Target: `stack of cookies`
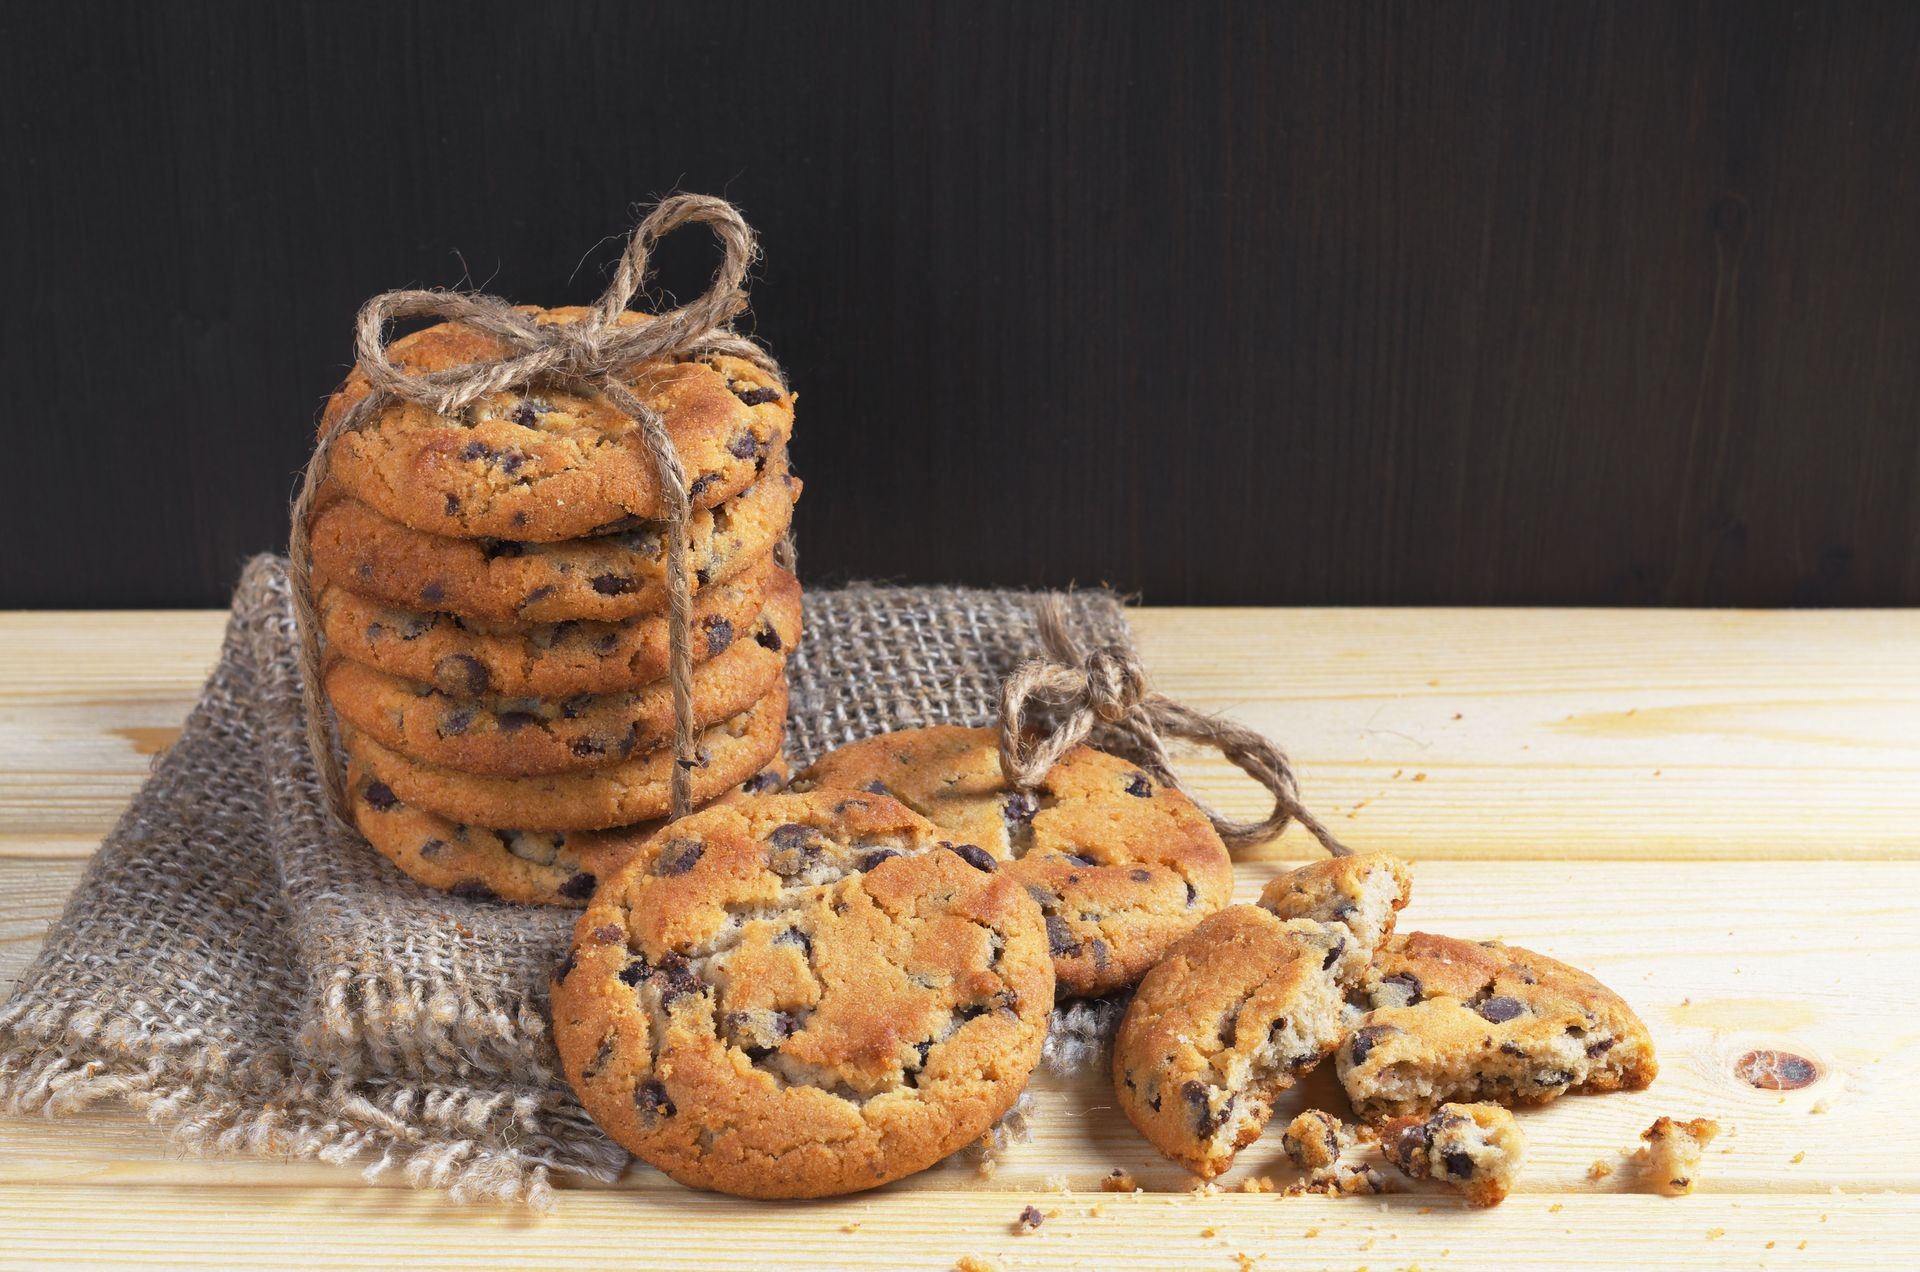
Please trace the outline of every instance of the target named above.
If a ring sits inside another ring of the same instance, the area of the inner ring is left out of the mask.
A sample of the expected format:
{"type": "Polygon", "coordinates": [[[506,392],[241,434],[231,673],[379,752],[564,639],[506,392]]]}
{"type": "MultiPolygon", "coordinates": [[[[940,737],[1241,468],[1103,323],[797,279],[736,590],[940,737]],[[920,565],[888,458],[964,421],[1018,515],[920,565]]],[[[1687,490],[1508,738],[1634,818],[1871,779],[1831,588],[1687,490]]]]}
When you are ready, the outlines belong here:
{"type": "MultiPolygon", "coordinates": [[[[597,393],[537,383],[483,396],[452,416],[411,401],[393,401],[337,442],[311,525],[311,551],[327,653],[323,679],[349,759],[348,798],[354,821],[375,847],[413,878],[449,891],[529,903],[583,906],[597,884],[670,811],[675,715],[669,680],[668,503],[635,423],[597,393]]],[[[729,796],[778,761],[787,714],[786,659],[800,637],[800,586],[778,558],[800,487],[787,466],[793,400],[775,377],[743,359],[713,356],[643,364],[623,380],[661,419],[687,476],[692,706],[698,742],[689,777],[695,807],[729,796]]],[[[495,338],[455,322],[420,330],[389,347],[393,364],[419,375],[501,357],[495,338]]],[[[357,370],[328,403],[323,429],[367,395],[368,383],[357,370]]],[[[578,321],[584,309],[527,310],[542,324],[578,321]]]]}

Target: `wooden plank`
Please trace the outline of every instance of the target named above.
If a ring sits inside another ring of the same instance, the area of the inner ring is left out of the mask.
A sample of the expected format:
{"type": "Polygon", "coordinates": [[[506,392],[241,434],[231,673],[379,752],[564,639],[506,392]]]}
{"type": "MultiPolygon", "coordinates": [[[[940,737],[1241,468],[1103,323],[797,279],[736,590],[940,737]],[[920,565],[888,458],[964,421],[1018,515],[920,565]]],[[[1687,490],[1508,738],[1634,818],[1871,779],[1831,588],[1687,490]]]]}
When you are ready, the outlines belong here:
{"type": "Polygon", "coordinates": [[[51,1184],[0,1188],[0,1221],[12,1258],[38,1265],[338,1268],[632,1266],[753,1270],[811,1264],[841,1268],[952,1268],[965,1253],[991,1257],[1010,1272],[1050,1268],[1386,1269],[1489,1266],[1570,1269],[1719,1267],[1882,1268],[1920,1226],[1920,1200],[1910,1196],[1670,1199],[1632,1195],[1514,1199],[1479,1213],[1424,1194],[1369,1200],[1226,1195],[880,1193],[820,1202],[755,1205],[681,1191],[667,1206],[620,1194],[563,1191],[547,1220],[493,1206],[461,1208],[434,1194],[369,1189],[348,1200],[333,1192],[190,1185],[143,1188],[139,1211],[127,1213],[125,1191],[106,1184],[51,1184]],[[1028,1203],[1049,1214],[1039,1232],[1016,1236],[1012,1222],[1028,1203]]]}

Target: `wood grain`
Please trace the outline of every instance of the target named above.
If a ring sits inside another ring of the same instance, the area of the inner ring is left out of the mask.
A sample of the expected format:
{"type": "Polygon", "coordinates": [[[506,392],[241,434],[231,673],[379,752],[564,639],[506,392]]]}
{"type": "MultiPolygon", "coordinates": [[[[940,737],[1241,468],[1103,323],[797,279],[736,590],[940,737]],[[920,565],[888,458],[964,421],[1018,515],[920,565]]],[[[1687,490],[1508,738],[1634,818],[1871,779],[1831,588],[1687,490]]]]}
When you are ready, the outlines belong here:
{"type": "MultiPolygon", "coordinates": [[[[1888,604],[1920,602],[1920,235],[1920,7],[1902,0],[1366,4],[969,3],[577,0],[557,14],[427,0],[375,6],[23,5],[0,10],[0,107],[12,197],[0,198],[0,358],[42,427],[13,429],[0,529],[0,605],[221,604],[246,553],[284,543],[286,502],[319,405],[349,360],[351,316],[366,297],[394,286],[476,284],[523,302],[583,303],[599,292],[635,203],[676,187],[736,198],[765,237],[754,320],[802,390],[797,456],[810,487],[799,525],[812,575],[1031,585],[1107,580],[1162,604],[1888,604]]],[[[705,259],[699,244],[674,244],[664,262],[672,289],[689,296],[705,259]]]]}
{"type": "MultiPolygon", "coordinates": [[[[638,1243],[655,1267],[948,1267],[963,1253],[991,1255],[1011,1269],[1169,1267],[1361,1267],[1542,1267],[1875,1267],[1920,1237],[1920,1172],[1900,1110],[1920,1083],[1919,782],[1920,614],[1456,611],[1147,611],[1132,616],[1150,670],[1165,691],[1263,726],[1292,745],[1314,798],[1355,842],[1411,852],[1417,879],[1406,926],[1524,944],[1590,969],[1632,1001],[1656,1037],[1663,1072],[1646,1093],[1565,1100],[1523,1115],[1529,1157],[1517,1195],[1487,1214],[1420,1187],[1377,1201],[1188,1194],[1185,1174],[1159,1160],[1117,1112],[1101,1075],[1036,1078],[1032,1140],[1002,1153],[990,1178],[961,1158],[870,1195],[807,1205],[763,1205],[692,1194],[638,1165],[610,1188],[567,1188],[545,1221],[508,1208],[459,1208],[348,1168],[247,1158],[183,1159],[160,1129],[111,1108],[64,1120],[0,1120],[0,1264],[346,1267],[543,1266],[631,1259],[638,1243]],[[1659,1114],[1715,1116],[1724,1126],[1690,1199],[1652,1198],[1626,1159],[1640,1129],[1659,1114]],[[1819,1080],[1797,1092],[1758,1091],[1736,1075],[1738,1058],[1757,1047],[1788,1050],[1817,1064],[1819,1080]],[[1132,1171],[1146,1193],[1121,1198],[1095,1191],[1114,1166],[1132,1171]],[[1051,1213],[1039,1234],[1014,1236],[1010,1223],[1027,1203],[1051,1213]],[[1851,789],[1859,802],[1810,810],[1809,801],[1851,789]],[[1586,1178],[1596,1160],[1617,1168],[1600,1184],[1586,1178]]],[[[19,975],[57,916],[94,845],[191,702],[219,641],[220,614],[0,615],[0,992],[19,975]]],[[[1308,851],[1290,840],[1241,863],[1242,898],[1308,851]]],[[[1227,1181],[1292,1178],[1272,1138],[1250,1148],[1227,1181]]],[[[1196,763],[1196,783],[1251,812],[1250,799],[1217,763],[1196,763]]],[[[1329,1074],[1315,1074],[1284,1105],[1341,1105],[1329,1074]]]]}

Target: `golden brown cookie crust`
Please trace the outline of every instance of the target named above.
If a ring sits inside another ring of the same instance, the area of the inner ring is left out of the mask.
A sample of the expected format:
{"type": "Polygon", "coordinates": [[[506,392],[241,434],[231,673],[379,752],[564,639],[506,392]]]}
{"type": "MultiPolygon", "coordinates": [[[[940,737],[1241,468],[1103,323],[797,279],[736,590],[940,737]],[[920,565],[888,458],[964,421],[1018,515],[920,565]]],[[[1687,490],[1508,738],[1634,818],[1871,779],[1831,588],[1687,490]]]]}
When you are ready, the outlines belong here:
{"type": "MultiPolygon", "coordinates": [[[[395,606],[441,611],[497,622],[543,623],[570,619],[617,620],[663,611],[668,601],[664,525],[653,521],[619,533],[544,543],[451,538],[423,533],[389,519],[334,486],[323,489],[311,536],[315,573],[361,595],[395,606]]],[[[786,532],[801,483],[789,475],[782,457],[761,481],[724,504],[695,510],[688,524],[690,583],[696,593],[761,563],[786,532]]]]}
{"type": "Polygon", "coordinates": [[[1017,1098],[1039,1056],[1053,999],[1052,969],[1038,906],[1005,874],[980,870],[940,843],[936,829],[894,800],[866,793],[822,790],[807,795],[777,794],[707,810],[672,825],[602,887],[579,923],[552,990],[554,1036],[567,1077],[590,1114],[615,1140],[682,1183],[754,1197],[813,1197],[870,1188],[925,1168],[981,1135],[1017,1098]]]}
{"type": "MultiPolygon", "coordinates": [[[[531,829],[499,829],[470,825],[408,805],[356,763],[349,770],[349,800],[354,822],[372,846],[404,873],[427,886],[470,898],[580,908],[587,904],[599,880],[612,876],[666,822],[658,820],[601,831],[555,831],[531,829]]],[[[778,761],[720,798],[715,803],[750,797],[784,787],[786,768],[778,761]]]]}
{"type": "Polygon", "coordinates": [[[982,849],[1042,904],[1061,996],[1101,995],[1134,984],[1180,938],[1230,899],[1233,883],[1231,858],[1206,816],[1182,792],[1159,783],[1130,762],[1083,745],[1070,750],[1032,793],[1020,791],[1007,782],[1000,768],[997,733],[990,729],[943,726],[878,735],[831,751],[794,780],[798,790],[813,784],[875,790],[894,796],[940,827],[946,839],[982,849]]]}
{"type": "MultiPolygon", "coordinates": [[[[662,520],[669,512],[636,425],[596,392],[542,385],[487,395],[450,418],[417,403],[398,401],[385,406],[364,428],[339,438],[329,471],[353,496],[392,520],[430,534],[549,542],[588,534],[625,519],[662,520]]],[[[680,458],[695,507],[713,506],[747,488],[792,435],[793,401],[771,376],[737,357],[714,356],[695,361],[646,363],[626,379],[631,390],[658,413],[680,458]]],[[[389,358],[406,370],[427,374],[501,356],[501,340],[460,323],[443,323],[403,337],[389,346],[389,358]]],[[[368,384],[356,369],[330,400],[322,417],[323,430],[366,395],[368,384]]],[[[577,321],[587,309],[522,307],[542,325],[577,321]]],[[[644,324],[647,316],[630,312],[619,317],[622,326],[644,324]]]]}
{"type": "Polygon", "coordinates": [[[1645,1088],[1658,1070],[1651,1040],[1639,1018],[1617,994],[1583,971],[1519,947],[1412,932],[1388,939],[1377,953],[1362,990],[1371,1009],[1340,1048],[1337,1063],[1340,1078],[1357,1111],[1369,1119],[1423,1114],[1448,1099],[1521,1105],[1545,1103],[1570,1090],[1592,1092],[1645,1088]]]}
{"type": "MultiPolygon", "coordinates": [[[[584,770],[619,763],[665,744],[676,726],[670,681],[661,680],[637,690],[605,695],[578,694],[562,699],[457,696],[344,659],[335,659],[325,673],[325,691],[341,718],[381,745],[424,762],[488,775],[527,776],[584,770]]],[[[744,711],[767,694],[785,669],[786,653],[798,643],[802,615],[797,584],[771,599],[757,621],[723,653],[694,667],[692,703],[695,726],[703,729],[744,711]]],[[[474,663],[476,688],[485,671],[474,663]]]]}
{"type": "MultiPolygon", "coordinates": [[[[608,829],[664,816],[670,808],[671,749],[665,748],[601,769],[533,777],[502,777],[467,773],[418,761],[383,746],[345,724],[341,729],[350,759],[393,790],[403,802],[464,822],[490,826],[537,826],[558,830],[608,829]]],[[[786,681],[780,678],[766,697],[747,711],[700,734],[697,748],[704,761],[690,771],[692,799],[696,805],[709,802],[762,769],[780,753],[788,698],[786,681]]]]}
{"type": "MultiPolygon", "coordinates": [[[[329,648],[347,658],[403,678],[432,684],[448,693],[461,693],[480,683],[484,692],[504,696],[564,697],[579,693],[612,693],[662,680],[669,672],[668,620],[662,613],[609,622],[571,621],[543,624],[492,623],[435,612],[399,608],[357,595],[331,582],[321,590],[319,605],[329,648]]],[[[770,597],[797,593],[798,581],[767,556],[738,575],[696,592],[689,630],[691,654],[696,664],[724,652],[747,630],[770,597]]]]}

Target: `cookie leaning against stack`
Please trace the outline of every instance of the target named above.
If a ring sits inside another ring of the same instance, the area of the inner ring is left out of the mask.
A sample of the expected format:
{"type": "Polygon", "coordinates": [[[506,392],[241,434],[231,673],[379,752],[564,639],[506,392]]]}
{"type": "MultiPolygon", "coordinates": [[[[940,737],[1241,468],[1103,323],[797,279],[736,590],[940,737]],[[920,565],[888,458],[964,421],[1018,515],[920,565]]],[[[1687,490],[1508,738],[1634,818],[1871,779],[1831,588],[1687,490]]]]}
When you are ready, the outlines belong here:
{"type": "MultiPolygon", "coordinates": [[[[372,844],[408,875],[443,890],[520,902],[579,906],[670,808],[675,717],[669,675],[667,500],[635,423],[598,393],[538,382],[482,397],[452,416],[408,400],[393,401],[338,441],[311,523],[311,549],[327,652],[322,681],[349,754],[348,797],[353,819],[372,844]]],[[[738,358],[643,363],[623,380],[659,416],[687,476],[692,706],[699,756],[689,784],[696,806],[727,797],[778,759],[786,721],[785,661],[800,637],[800,585],[775,559],[801,486],[787,468],[793,399],[771,375],[738,358]]],[[[387,350],[393,363],[417,375],[501,356],[495,337],[453,321],[408,335],[387,350]]],[[[368,382],[357,369],[326,406],[323,431],[368,394],[368,382]]],[[[588,311],[522,309],[542,325],[573,323],[588,311]]]]}

